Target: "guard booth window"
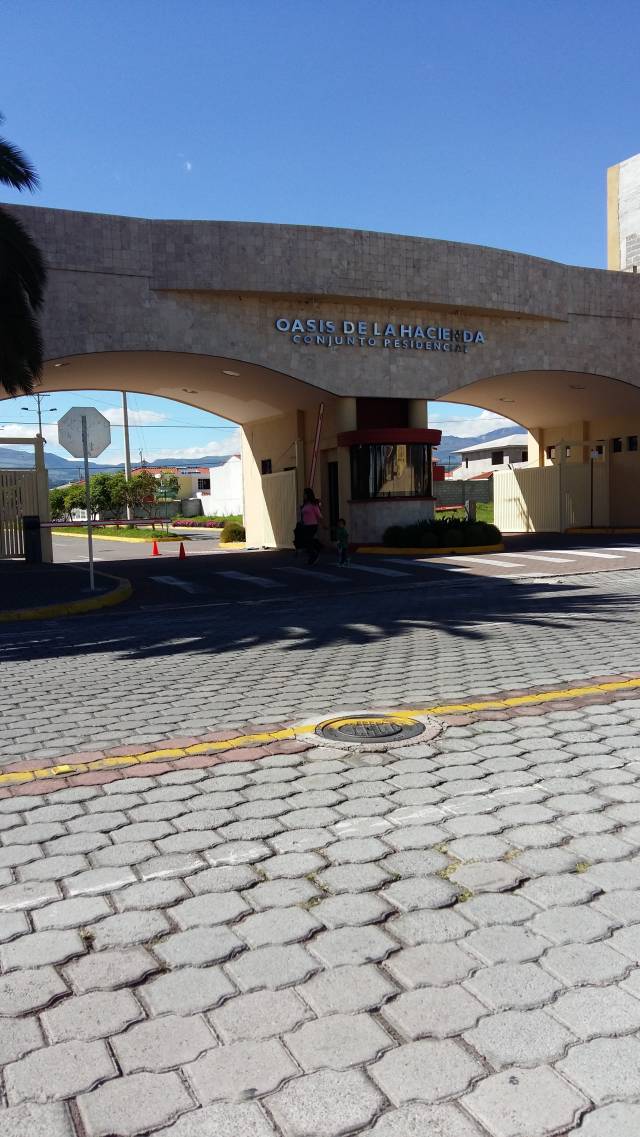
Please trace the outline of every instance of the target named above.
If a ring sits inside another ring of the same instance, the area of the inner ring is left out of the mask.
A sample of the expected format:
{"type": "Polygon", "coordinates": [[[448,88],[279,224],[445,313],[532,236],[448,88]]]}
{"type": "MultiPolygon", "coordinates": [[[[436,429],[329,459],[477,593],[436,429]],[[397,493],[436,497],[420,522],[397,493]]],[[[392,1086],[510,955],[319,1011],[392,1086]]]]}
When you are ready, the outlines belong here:
{"type": "Polygon", "coordinates": [[[411,444],[355,444],[350,448],[351,466],[351,488],[352,500],[361,501],[379,498],[406,497],[432,497],[431,456],[432,445],[419,443],[411,444]]]}

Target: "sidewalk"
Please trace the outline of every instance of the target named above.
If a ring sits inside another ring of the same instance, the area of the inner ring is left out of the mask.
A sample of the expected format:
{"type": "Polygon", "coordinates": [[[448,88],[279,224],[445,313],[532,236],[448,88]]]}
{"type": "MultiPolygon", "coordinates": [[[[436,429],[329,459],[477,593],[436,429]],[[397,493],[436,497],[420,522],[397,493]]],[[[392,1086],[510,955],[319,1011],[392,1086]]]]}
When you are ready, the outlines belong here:
{"type": "Polygon", "coordinates": [[[119,579],[99,572],[95,572],[95,592],[89,590],[88,566],[77,566],[50,564],[29,565],[20,560],[0,560],[0,620],[10,620],[14,612],[16,619],[37,613],[43,618],[66,614],[62,609],[89,609],[103,606],[105,598],[115,590],[119,579]]]}
{"type": "Polygon", "coordinates": [[[580,696],[449,716],[439,737],[386,751],[341,750],[309,737],[250,747],[228,733],[203,753],[177,753],[118,770],[98,769],[0,787],[0,1051],[6,1100],[0,1119],[2,1137],[341,1137],[346,1133],[366,1137],[543,1137],[562,1134],[627,1137],[640,1131],[640,765],[638,688],[580,696]]]}

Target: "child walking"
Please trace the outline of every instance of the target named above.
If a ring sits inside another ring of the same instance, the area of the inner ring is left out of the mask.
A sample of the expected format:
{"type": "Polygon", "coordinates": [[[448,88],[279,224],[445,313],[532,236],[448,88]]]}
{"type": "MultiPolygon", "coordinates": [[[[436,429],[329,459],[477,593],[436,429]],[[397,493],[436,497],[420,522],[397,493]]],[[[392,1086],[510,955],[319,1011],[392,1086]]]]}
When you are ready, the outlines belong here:
{"type": "Polygon", "coordinates": [[[338,562],[339,566],[349,566],[349,536],[345,520],[340,517],[336,531],[336,539],[338,562]]]}

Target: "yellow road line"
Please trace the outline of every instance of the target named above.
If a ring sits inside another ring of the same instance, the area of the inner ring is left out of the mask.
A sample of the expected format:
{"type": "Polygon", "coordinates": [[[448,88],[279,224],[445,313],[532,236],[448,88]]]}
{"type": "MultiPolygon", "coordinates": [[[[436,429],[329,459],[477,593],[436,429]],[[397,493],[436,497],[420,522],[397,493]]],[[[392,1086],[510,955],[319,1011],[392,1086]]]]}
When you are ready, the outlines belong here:
{"type": "MultiPolygon", "coordinates": [[[[63,764],[31,770],[0,773],[0,786],[20,784],[43,779],[93,771],[110,770],[120,767],[185,757],[292,739],[315,732],[317,723],[313,722],[278,730],[250,733],[226,740],[198,743],[182,748],[155,749],[139,754],[124,754],[102,758],[75,765],[63,764]]],[[[417,716],[470,713],[488,710],[500,710],[523,706],[640,688],[640,677],[561,689],[499,699],[437,705],[389,712],[389,717],[399,721],[417,716]]]]}

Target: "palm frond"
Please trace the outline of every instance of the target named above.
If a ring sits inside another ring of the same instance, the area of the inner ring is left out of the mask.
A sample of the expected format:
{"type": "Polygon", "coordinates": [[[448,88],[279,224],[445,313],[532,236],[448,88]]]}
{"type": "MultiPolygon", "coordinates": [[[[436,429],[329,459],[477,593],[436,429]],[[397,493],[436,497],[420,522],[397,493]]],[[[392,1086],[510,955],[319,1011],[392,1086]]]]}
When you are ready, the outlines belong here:
{"type": "Polygon", "coordinates": [[[4,138],[0,137],[0,182],[18,190],[27,189],[33,192],[40,184],[36,170],[21,150],[4,138]]]}
{"type": "Polygon", "coordinates": [[[40,251],[23,224],[4,207],[0,207],[0,288],[6,280],[19,280],[33,310],[38,310],[43,303],[47,272],[44,260],[40,251]]]}

